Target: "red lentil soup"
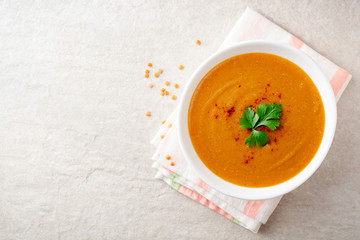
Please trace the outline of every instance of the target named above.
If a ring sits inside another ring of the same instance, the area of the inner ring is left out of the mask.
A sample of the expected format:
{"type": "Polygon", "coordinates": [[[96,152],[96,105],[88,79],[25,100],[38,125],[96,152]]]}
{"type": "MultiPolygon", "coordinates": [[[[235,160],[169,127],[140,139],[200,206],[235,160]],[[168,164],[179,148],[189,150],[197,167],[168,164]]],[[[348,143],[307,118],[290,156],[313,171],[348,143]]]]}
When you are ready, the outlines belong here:
{"type": "Polygon", "coordinates": [[[325,119],[324,107],[317,88],[307,74],[295,64],[279,56],[263,53],[250,53],[232,57],[220,63],[207,73],[198,85],[191,99],[188,118],[190,137],[195,150],[201,160],[214,174],[227,181],[237,185],[248,187],[265,187],[279,184],[295,176],[307,166],[316,153],[320,145],[324,131],[325,119]],[[254,109],[260,104],[269,104],[272,103],[283,104],[279,127],[272,131],[266,127],[260,127],[262,131],[268,131],[269,143],[263,147],[249,147],[244,143],[251,131],[240,127],[239,120],[247,106],[254,109]]]}

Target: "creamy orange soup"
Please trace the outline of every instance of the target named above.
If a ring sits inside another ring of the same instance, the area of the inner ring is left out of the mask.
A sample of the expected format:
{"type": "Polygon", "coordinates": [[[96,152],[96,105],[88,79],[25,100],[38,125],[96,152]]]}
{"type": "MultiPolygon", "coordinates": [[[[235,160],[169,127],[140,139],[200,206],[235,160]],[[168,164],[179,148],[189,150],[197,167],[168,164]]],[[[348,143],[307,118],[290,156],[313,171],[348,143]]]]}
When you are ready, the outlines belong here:
{"type": "Polygon", "coordinates": [[[318,91],[311,79],[303,70],[293,63],[278,56],[262,53],[251,53],[232,57],[222,62],[216,66],[201,80],[194,93],[191,100],[188,120],[190,137],[196,152],[201,160],[214,174],[231,183],[248,187],[264,187],[279,184],[293,177],[306,167],[315,155],[320,145],[324,131],[325,117],[323,104],[318,91]],[[266,127],[256,130],[267,131],[269,140],[268,144],[263,147],[249,147],[244,143],[251,131],[240,127],[239,120],[247,106],[254,109],[260,104],[269,104],[272,103],[283,104],[279,127],[272,131],[266,127]]]}

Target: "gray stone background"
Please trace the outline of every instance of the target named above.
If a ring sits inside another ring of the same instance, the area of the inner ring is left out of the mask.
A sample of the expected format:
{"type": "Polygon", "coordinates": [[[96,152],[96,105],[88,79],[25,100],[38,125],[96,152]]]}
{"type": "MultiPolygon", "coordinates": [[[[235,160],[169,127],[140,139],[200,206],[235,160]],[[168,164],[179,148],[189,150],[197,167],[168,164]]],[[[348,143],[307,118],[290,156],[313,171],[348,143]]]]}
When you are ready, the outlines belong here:
{"type": "Polygon", "coordinates": [[[360,211],[360,173],[360,130],[359,106],[360,98],[360,1],[293,1],[232,1],[0,1],[0,239],[240,239],[354,239],[359,237],[360,211]],[[217,49],[247,6],[252,8],[303,40],[310,46],[354,75],[338,104],[338,125],[333,145],[323,164],[310,180],[296,190],[284,196],[277,209],[258,234],[254,234],[176,192],[162,182],[155,179],[150,159],[155,149],[148,143],[162,122],[176,106],[177,102],[160,96],[158,90],[165,79],[180,84],[180,88],[171,92],[179,96],[190,74],[200,63],[217,49]],[[154,64],[153,69],[162,68],[164,72],[160,79],[142,79],[148,60],[154,64]],[[152,89],[147,88],[146,83],[151,80],[156,86],[152,89]],[[143,115],[148,109],[153,113],[149,119],[143,115]],[[201,47],[194,44],[196,38],[202,41],[201,47]],[[186,66],[182,72],[176,68],[179,64],[186,66]]]}

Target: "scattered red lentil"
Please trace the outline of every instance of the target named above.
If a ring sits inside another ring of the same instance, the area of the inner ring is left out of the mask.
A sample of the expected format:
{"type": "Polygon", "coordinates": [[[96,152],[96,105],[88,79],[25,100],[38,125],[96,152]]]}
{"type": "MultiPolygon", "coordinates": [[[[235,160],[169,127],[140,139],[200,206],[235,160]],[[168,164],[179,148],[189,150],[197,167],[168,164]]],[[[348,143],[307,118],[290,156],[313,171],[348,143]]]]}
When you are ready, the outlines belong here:
{"type": "Polygon", "coordinates": [[[200,40],[196,40],[196,44],[199,45],[201,44],[200,40]]]}
{"type": "Polygon", "coordinates": [[[147,85],[150,89],[151,87],[152,89],[153,85],[152,83],[148,83],[147,85]]]}
{"type": "Polygon", "coordinates": [[[163,71],[160,67],[157,71],[158,73],[162,73],[163,71]]]}
{"type": "Polygon", "coordinates": [[[170,84],[169,81],[165,81],[164,84],[167,86],[170,84]]]}
{"type": "Polygon", "coordinates": [[[147,73],[145,73],[144,77],[147,78],[149,77],[149,74],[147,73]]]}
{"type": "Polygon", "coordinates": [[[146,111],[145,115],[149,117],[150,115],[151,117],[151,115],[150,111],[146,111]]]}
{"type": "Polygon", "coordinates": [[[169,95],[169,92],[167,91],[164,92],[165,95],[169,95]]]}
{"type": "Polygon", "coordinates": [[[174,95],[172,95],[171,99],[174,100],[176,99],[176,96],[174,95]]]}
{"type": "Polygon", "coordinates": [[[164,157],[168,160],[172,159],[171,158],[169,155],[167,155],[164,157]]]}
{"type": "Polygon", "coordinates": [[[162,123],[162,125],[167,121],[165,120],[163,120],[162,123]]]}
{"type": "Polygon", "coordinates": [[[149,70],[147,69],[146,68],[145,73],[149,73],[149,70]]]}
{"type": "Polygon", "coordinates": [[[172,124],[168,124],[168,127],[171,128],[172,126],[172,124]]]}
{"type": "Polygon", "coordinates": [[[154,73],[154,77],[157,77],[155,78],[159,77],[159,73],[155,72],[157,73],[154,73]]]}
{"type": "Polygon", "coordinates": [[[147,66],[151,67],[152,65],[152,63],[150,61],[148,64],[147,62],[147,66]]]}
{"type": "Polygon", "coordinates": [[[161,92],[165,92],[165,88],[161,88],[161,90],[160,88],[161,92]]]}
{"type": "Polygon", "coordinates": [[[173,166],[176,164],[174,162],[170,162],[170,165],[173,166]]]}
{"type": "Polygon", "coordinates": [[[181,70],[185,67],[183,65],[179,65],[178,69],[179,68],[181,70]]]}
{"type": "Polygon", "coordinates": [[[176,82],[174,85],[175,88],[178,88],[179,86],[176,82]]]}
{"type": "Polygon", "coordinates": [[[164,137],[164,135],[161,135],[161,139],[165,138],[164,137]]]}

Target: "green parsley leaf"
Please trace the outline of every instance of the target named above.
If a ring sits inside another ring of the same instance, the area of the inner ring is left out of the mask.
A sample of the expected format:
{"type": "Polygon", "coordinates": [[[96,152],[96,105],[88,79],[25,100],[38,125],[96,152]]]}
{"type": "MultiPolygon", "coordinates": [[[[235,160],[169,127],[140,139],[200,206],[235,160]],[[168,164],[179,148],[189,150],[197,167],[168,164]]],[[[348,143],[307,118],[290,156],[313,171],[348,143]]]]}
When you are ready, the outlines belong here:
{"type": "Polygon", "coordinates": [[[249,147],[253,147],[251,146],[255,145],[255,135],[253,133],[253,131],[252,131],[248,138],[245,139],[245,144],[248,144],[249,147]]]}
{"type": "Polygon", "coordinates": [[[247,143],[249,147],[251,147],[256,144],[254,143],[256,142],[257,147],[264,146],[267,144],[268,140],[267,133],[262,131],[253,130],[248,138],[246,138],[245,143],[246,145],[247,143]]]}
{"type": "Polygon", "coordinates": [[[255,127],[256,128],[260,126],[266,126],[270,128],[271,130],[275,130],[280,124],[279,120],[275,120],[280,118],[281,114],[282,105],[280,104],[276,104],[272,103],[267,106],[265,104],[261,104],[257,107],[256,111],[260,119],[260,120],[255,127]]]}
{"type": "Polygon", "coordinates": [[[259,131],[255,129],[261,126],[265,126],[271,129],[271,130],[275,130],[280,124],[279,119],[281,115],[282,105],[280,104],[273,103],[268,105],[264,104],[260,104],[256,109],[256,113],[250,108],[246,108],[243,114],[241,119],[239,119],[240,127],[244,129],[248,128],[252,130],[248,138],[246,138],[245,143],[250,147],[254,146],[256,142],[256,147],[264,146],[268,143],[268,139],[267,132],[259,131]]]}
{"type": "Polygon", "coordinates": [[[257,147],[264,146],[268,143],[268,139],[267,132],[260,131],[254,130],[253,129],[252,134],[255,135],[256,143],[257,147]]]}
{"type": "Polygon", "coordinates": [[[242,115],[242,119],[239,119],[240,125],[241,123],[241,128],[245,128],[243,129],[250,128],[254,128],[259,118],[260,117],[256,114],[254,112],[251,108],[247,108],[243,114],[242,115]]]}

